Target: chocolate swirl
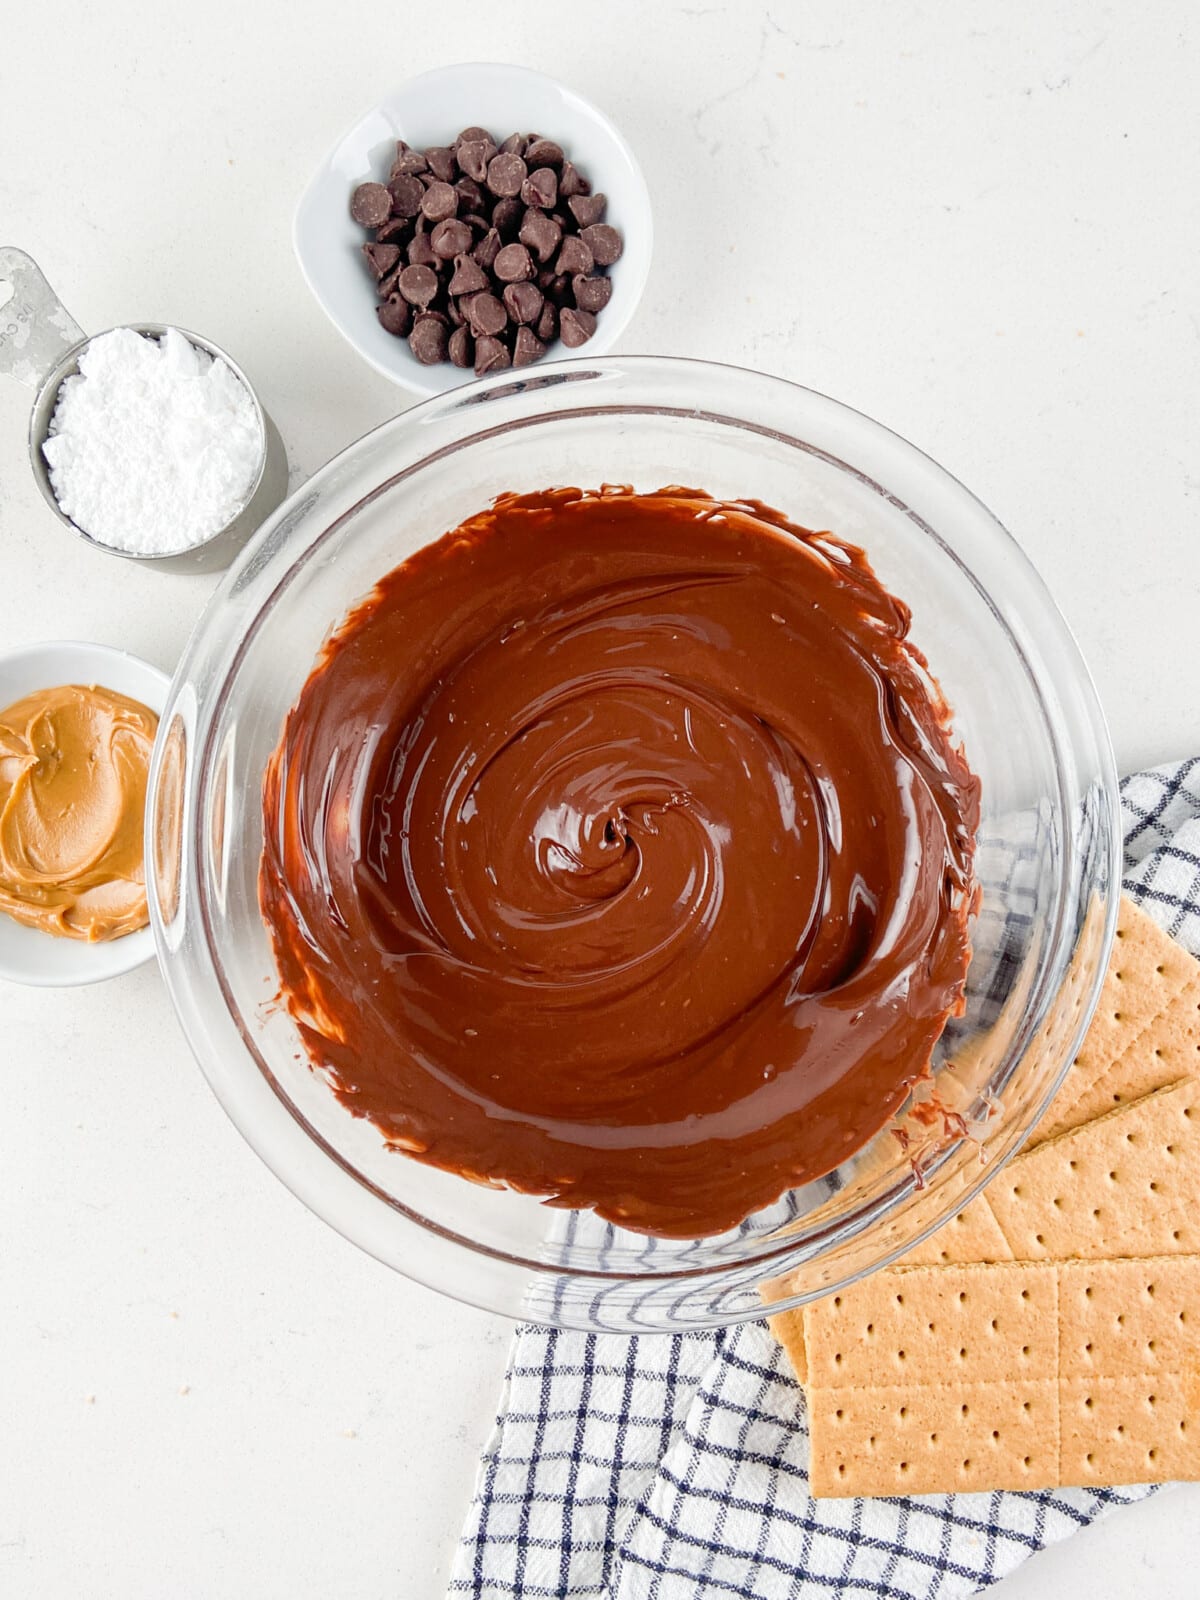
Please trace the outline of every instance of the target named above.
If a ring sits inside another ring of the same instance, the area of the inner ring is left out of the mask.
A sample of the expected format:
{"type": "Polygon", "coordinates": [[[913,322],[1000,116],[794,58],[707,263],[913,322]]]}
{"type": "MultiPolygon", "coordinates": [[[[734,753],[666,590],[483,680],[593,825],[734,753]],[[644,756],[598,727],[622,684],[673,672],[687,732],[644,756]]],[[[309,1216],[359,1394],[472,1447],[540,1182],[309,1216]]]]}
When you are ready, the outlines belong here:
{"type": "Polygon", "coordinates": [[[978,785],[948,732],[948,710],[908,637],[909,611],[881,587],[860,550],[791,525],[767,508],[675,489],[653,495],[567,490],[507,498],[390,573],[340,627],[302,691],[266,775],[261,899],[287,1000],[309,1053],[346,1104],[402,1148],[439,1166],[586,1208],[633,1228],[686,1237],[722,1230],[790,1188],[831,1170],[882,1126],[920,1075],[963,987],[978,785]]]}

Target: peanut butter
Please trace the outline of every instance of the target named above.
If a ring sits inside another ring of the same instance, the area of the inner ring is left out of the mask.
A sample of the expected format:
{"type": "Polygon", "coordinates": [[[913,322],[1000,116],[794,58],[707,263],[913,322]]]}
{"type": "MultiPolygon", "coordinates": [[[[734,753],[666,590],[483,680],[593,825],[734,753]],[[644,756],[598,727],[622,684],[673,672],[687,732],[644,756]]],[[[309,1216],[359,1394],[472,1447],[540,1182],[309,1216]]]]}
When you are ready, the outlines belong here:
{"type": "Polygon", "coordinates": [[[0,910],[22,923],[54,935],[96,942],[114,939],[147,925],[148,918],[143,859],[143,819],[149,761],[159,719],[147,707],[116,692],[97,686],[63,685],[29,694],[0,713],[0,910]]]}

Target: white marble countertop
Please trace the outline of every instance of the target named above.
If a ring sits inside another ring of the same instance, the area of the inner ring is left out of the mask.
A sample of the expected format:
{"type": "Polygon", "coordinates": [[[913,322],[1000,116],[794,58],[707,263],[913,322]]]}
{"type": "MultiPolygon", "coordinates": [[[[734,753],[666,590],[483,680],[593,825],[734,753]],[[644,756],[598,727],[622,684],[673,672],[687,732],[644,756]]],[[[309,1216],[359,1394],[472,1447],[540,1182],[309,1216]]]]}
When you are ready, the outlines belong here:
{"type": "MultiPolygon", "coordinates": [[[[445,14],[413,5],[70,2],[31,10],[0,68],[0,241],[29,249],[87,329],[132,320],[176,321],[215,338],[249,371],[288,443],[295,481],[406,402],[343,344],[306,293],[290,253],[290,212],[311,169],[340,130],[396,80],[456,56],[522,61],[566,79],[609,111],[640,152],[657,210],[657,253],[646,296],[622,347],[753,364],[843,398],[918,442],[975,489],[1022,541],[1058,597],[1096,674],[1123,768],[1200,750],[1200,385],[1199,16],[1188,0],[1121,6],[1055,1],[673,4],[502,6],[467,0],[445,14]]],[[[17,1597],[437,1600],[499,1386],[508,1326],[403,1282],[335,1236],[283,1191],[229,1125],[194,1066],[154,969],[100,988],[55,994],[0,987],[0,1228],[4,1485],[0,1495],[0,1592],[17,1597]]],[[[74,543],[38,499],[24,454],[29,394],[0,384],[0,645],[51,637],[98,638],[172,666],[213,581],[142,571],[74,543]]],[[[1189,1486],[1117,1514],[1002,1584],[1006,1600],[1195,1595],[1200,1557],[1200,1488],[1189,1486]]]]}

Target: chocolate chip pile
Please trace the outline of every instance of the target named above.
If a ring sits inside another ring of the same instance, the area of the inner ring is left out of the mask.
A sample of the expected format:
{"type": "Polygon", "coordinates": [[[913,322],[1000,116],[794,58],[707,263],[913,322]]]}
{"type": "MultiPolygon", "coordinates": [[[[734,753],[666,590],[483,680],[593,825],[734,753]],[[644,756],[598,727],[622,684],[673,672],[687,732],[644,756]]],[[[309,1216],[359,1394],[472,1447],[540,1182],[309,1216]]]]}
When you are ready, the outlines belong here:
{"type": "Polygon", "coordinates": [[[379,322],[390,334],[407,339],[415,359],[428,366],[447,360],[480,374],[536,361],[557,336],[569,348],[581,347],[594,333],[597,317],[612,295],[612,282],[605,272],[623,253],[621,233],[603,221],[607,203],[553,141],[534,134],[509,136],[499,146],[484,128],[469,127],[449,146],[415,150],[401,140],[386,184],[366,181],[354,190],[349,208],[353,219],[374,234],[362,249],[377,284],[379,322]]]}

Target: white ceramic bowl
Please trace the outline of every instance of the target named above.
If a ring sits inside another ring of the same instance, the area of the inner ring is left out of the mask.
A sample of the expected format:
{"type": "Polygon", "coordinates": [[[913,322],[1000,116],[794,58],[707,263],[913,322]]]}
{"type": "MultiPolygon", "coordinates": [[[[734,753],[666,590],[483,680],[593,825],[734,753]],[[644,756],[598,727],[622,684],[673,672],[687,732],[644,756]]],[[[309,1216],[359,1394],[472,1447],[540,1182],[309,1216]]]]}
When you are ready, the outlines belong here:
{"type": "MultiPolygon", "coordinates": [[[[38,689],[71,683],[98,685],[138,700],[160,715],[165,705],[170,683],[167,675],[144,660],[123,651],[95,643],[68,641],[35,644],[0,653],[0,711],[38,689]]],[[[91,944],[30,929],[0,912],[0,978],[36,987],[71,987],[85,985],[120,975],[153,958],[153,933],[148,927],[109,942],[91,944]]]]}
{"type": "MultiPolygon", "coordinates": [[[[624,234],[624,254],[610,270],[614,295],[598,317],[596,334],[577,353],[584,359],[608,353],[627,325],[644,289],[652,252],[652,215],[644,176],[628,144],[603,113],[569,88],[531,69],[501,64],[465,63],[433,70],[407,81],[359,119],[321,165],[299,203],[294,222],[294,246],[305,279],[323,310],[358,353],[383,375],[421,395],[439,394],[470,381],[471,374],[448,363],[424,367],[413,358],[406,341],[386,333],[377,320],[374,286],[360,251],[368,236],[348,213],[352,189],[366,180],[386,181],[399,137],[418,148],[451,142],[464,127],[482,124],[501,139],[514,131],[535,131],[561,144],[567,155],[608,199],[607,219],[624,234]]],[[[571,353],[556,342],[548,353],[552,360],[571,353]]]]}

